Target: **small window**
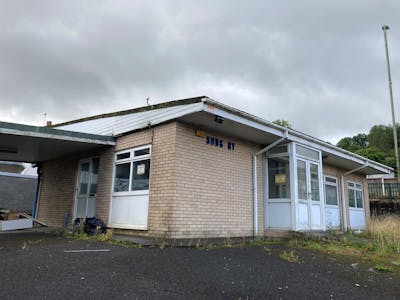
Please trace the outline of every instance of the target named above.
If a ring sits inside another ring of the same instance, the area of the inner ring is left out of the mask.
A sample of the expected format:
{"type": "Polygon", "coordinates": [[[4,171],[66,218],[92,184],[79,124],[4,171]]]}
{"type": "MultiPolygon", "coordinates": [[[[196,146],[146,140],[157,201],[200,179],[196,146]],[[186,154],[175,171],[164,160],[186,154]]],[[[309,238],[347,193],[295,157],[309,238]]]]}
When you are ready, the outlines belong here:
{"type": "Polygon", "coordinates": [[[268,159],[268,175],[269,199],[284,199],[290,198],[290,182],[289,161],[289,157],[283,157],[281,158],[276,158],[272,159],[272,158],[268,159]]]}
{"type": "Polygon", "coordinates": [[[296,154],[299,155],[315,160],[319,160],[319,152],[299,145],[296,145],[296,154]]]}
{"type": "Polygon", "coordinates": [[[137,161],[133,162],[133,167],[132,178],[131,189],[132,191],[141,190],[147,190],[149,189],[149,185],[150,163],[150,159],[146,159],[148,160],[137,161]]]}
{"type": "Polygon", "coordinates": [[[116,159],[119,160],[126,159],[130,158],[130,152],[127,152],[118,154],[117,155],[116,159]]]}
{"type": "Polygon", "coordinates": [[[325,177],[325,201],[326,205],[330,205],[337,206],[338,204],[338,197],[337,182],[336,178],[329,177],[325,177]]]}
{"type": "Polygon", "coordinates": [[[286,145],[282,145],[280,146],[276,146],[272,148],[269,151],[268,149],[268,154],[272,154],[287,153],[288,151],[288,146],[286,145]]]}
{"type": "Polygon", "coordinates": [[[130,191],[129,190],[129,185],[130,171],[131,163],[122,163],[124,164],[120,164],[116,165],[115,177],[114,186],[114,192],[130,191]]]}
{"type": "Polygon", "coordinates": [[[98,174],[99,170],[99,158],[94,158],[93,160],[92,158],[91,173],[91,178],[89,192],[90,195],[95,195],[97,191],[98,174]]]}
{"type": "Polygon", "coordinates": [[[149,155],[150,153],[150,148],[144,148],[146,149],[135,150],[134,152],[134,156],[136,157],[145,155],[149,155]]]}
{"type": "Polygon", "coordinates": [[[363,196],[362,185],[360,184],[348,182],[348,187],[349,207],[352,208],[363,208],[363,196]]]}
{"type": "Polygon", "coordinates": [[[116,160],[114,182],[114,192],[126,192],[143,191],[149,189],[150,163],[151,146],[146,146],[148,147],[143,147],[131,149],[131,150],[116,154],[116,160]]]}
{"type": "Polygon", "coordinates": [[[337,184],[337,180],[335,178],[329,177],[325,177],[326,184],[327,183],[331,183],[336,185],[337,184]]]}

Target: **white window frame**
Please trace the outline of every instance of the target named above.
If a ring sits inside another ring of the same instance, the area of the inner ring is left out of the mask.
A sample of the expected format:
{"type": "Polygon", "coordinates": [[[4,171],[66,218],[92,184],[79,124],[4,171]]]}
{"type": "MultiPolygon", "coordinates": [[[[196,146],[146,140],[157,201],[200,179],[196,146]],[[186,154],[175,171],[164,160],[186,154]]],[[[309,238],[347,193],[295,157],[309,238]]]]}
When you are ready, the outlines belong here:
{"type": "Polygon", "coordinates": [[[365,206],[364,199],[365,201],[364,196],[363,185],[361,182],[351,181],[347,181],[347,197],[349,197],[349,190],[350,190],[355,193],[354,194],[355,203],[355,207],[351,206],[350,205],[350,199],[348,199],[348,203],[349,209],[355,209],[364,210],[365,206]],[[363,207],[358,207],[356,195],[356,191],[360,191],[362,199],[363,207]],[[353,184],[353,187],[349,186],[349,183],[353,184]],[[358,188],[357,185],[360,185],[361,187],[362,188],[358,188]]]}
{"type": "Polygon", "coordinates": [[[330,207],[337,208],[339,205],[339,199],[338,182],[338,178],[335,176],[328,175],[324,175],[324,191],[325,205],[326,207],[330,207]],[[328,204],[327,205],[326,198],[326,185],[332,186],[336,188],[337,203],[336,205],[328,204]],[[326,178],[334,179],[335,181],[335,183],[327,181],[326,182],[326,178]]]}
{"type": "MultiPolygon", "coordinates": [[[[112,189],[112,196],[140,195],[149,194],[149,189],[143,190],[131,191],[132,181],[133,163],[138,161],[150,159],[150,165],[151,163],[152,145],[146,145],[137,147],[116,152],[114,156],[114,167],[112,189]],[[130,162],[130,171],[129,180],[128,191],[120,191],[118,192],[114,191],[115,185],[115,181],[116,169],[117,165],[125,164],[130,162]],[[138,156],[134,156],[135,151],[142,150],[144,149],[149,149],[149,154],[142,155],[138,156]],[[124,153],[130,153],[129,158],[117,159],[117,156],[124,153]]],[[[149,176],[149,188],[150,186],[150,174],[149,176]]]]}

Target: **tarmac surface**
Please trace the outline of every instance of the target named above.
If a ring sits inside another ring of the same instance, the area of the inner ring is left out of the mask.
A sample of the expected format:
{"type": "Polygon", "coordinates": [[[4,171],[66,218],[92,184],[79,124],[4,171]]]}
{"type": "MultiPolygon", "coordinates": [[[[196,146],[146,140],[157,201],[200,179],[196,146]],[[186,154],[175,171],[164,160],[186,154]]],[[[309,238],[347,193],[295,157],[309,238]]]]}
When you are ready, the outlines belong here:
{"type": "Polygon", "coordinates": [[[83,241],[54,236],[50,233],[32,234],[0,235],[0,299],[171,299],[371,299],[400,299],[400,276],[388,273],[378,273],[358,261],[356,257],[347,260],[308,250],[296,250],[302,263],[291,263],[280,258],[281,253],[292,250],[286,245],[248,246],[208,250],[199,248],[168,248],[158,247],[137,249],[90,241],[83,241]]]}

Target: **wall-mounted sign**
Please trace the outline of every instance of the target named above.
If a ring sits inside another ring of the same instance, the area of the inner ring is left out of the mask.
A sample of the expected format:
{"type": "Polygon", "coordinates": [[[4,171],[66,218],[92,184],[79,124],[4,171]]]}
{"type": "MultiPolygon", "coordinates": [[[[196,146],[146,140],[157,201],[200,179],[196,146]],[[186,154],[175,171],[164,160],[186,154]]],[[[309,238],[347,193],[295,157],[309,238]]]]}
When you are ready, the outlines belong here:
{"type": "Polygon", "coordinates": [[[276,174],[275,177],[275,184],[286,184],[286,174],[276,174]]]}
{"type": "Polygon", "coordinates": [[[145,164],[139,164],[141,165],[137,165],[137,175],[144,175],[145,173],[145,164]]]}
{"type": "Polygon", "coordinates": [[[218,138],[210,136],[206,136],[206,144],[208,145],[217,147],[222,148],[227,147],[228,150],[232,150],[232,152],[235,148],[235,143],[229,141],[225,143],[223,139],[218,138]]]}

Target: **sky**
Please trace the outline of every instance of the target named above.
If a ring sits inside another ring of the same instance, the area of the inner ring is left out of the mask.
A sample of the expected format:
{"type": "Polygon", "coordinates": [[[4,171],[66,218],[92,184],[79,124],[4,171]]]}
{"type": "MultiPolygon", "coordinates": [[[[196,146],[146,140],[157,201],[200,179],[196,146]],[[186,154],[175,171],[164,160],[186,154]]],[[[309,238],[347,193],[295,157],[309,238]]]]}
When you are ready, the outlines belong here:
{"type": "Polygon", "coordinates": [[[317,0],[291,1],[207,1],[138,1],[4,1],[0,5],[0,121],[39,125],[43,125],[45,118],[56,123],[92,115],[138,107],[146,105],[146,98],[150,96],[150,104],[203,95],[271,121],[282,119],[289,121],[295,129],[333,143],[344,137],[367,131],[374,124],[391,124],[390,106],[382,24],[390,25],[388,36],[396,118],[399,122],[400,81],[400,0],[374,1],[317,0]]]}

